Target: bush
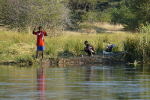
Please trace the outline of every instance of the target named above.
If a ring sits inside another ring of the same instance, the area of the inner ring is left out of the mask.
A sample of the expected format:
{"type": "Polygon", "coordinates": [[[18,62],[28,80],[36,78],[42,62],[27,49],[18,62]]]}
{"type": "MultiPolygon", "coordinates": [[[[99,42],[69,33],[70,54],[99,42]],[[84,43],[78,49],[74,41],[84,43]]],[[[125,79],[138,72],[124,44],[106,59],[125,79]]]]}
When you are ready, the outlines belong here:
{"type": "Polygon", "coordinates": [[[130,62],[134,62],[136,60],[144,62],[142,63],[149,62],[150,56],[150,40],[148,39],[149,37],[149,35],[145,35],[145,34],[139,37],[138,36],[133,38],[134,37],[130,38],[132,37],[126,39],[126,41],[124,43],[124,51],[126,52],[125,59],[126,61],[130,62]]]}
{"type": "Polygon", "coordinates": [[[20,55],[22,56],[17,56],[15,61],[20,64],[25,65],[32,65],[34,62],[33,57],[30,55],[20,55]]]}
{"type": "Polygon", "coordinates": [[[142,58],[142,54],[141,56],[142,52],[140,48],[139,50],[140,44],[139,43],[139,39],[133,38],[127,38],[127,39],[124,43],[124,51],[126,52],[125,59],[126,61],[134,63],[133,62],[136,60],[141,60],[142,58]]]}
{"type": "Polygon", "coordinates": [[[39,0],[5,0],[0,2],[0,20],[1,18],[0,24],[2,24],[11,28],[15,28],[19,30],[24,29],[30,27],[34,27],[38,25],[41,25],[45,27],[46,28],[50,28],[48,29],[55,28],[62,29],[68,21],[69,20],[68,15],[69,11],[66,7],[65,4],[60,1],[56,0],[49,0],[45,1],[39,0]]]}
{"type": "Polygon", "coordinates": [[[91,11],[92,12],[87,12],[83,15],[82,16],[82,20],[86,22],[96,22],[97,20],[97,12],[91,11]]]}
{"type": "Polygon", "coordinates": [[[97,12],[97,20],[101,22],[111,22],[112,18],[112,13],[113,9],[111,8],[112,9],[107,9],[103,11],[99,12],[97,12]]]}
{"type": "Polygon", "coordinates": [[[145,25],[145,27],[142,23],[139,28],[139,32],[142,33],[148,33],[149,35],[150,31],[150,24],[145,25]]]}
{"type": "Polygon", "coordinates": [[[112,14],[112,22],[116,23],[120,23],[124,25],[126,29],[131,30],[136,30],[142,25],[140,24],[147,25],[145,24],[150,23],[150,19],[149,21],[150,15],[150,8],[149,10],[150,6],[150,0],[122,0],[122,1],[119,6],[120,7],[114,8],[114,10],[112,14]]]}
{"type": "Polygon", "coordinates": [[[121,6],[120,8],[114,8],[112,12],[112,18],[111,22],[116,23],[114,24],[118,23],[123,24],[125,28],[125,29],[129,30],[133,30],[137,28],[138,28],[137,20],[135,14],[132,12],[131,12],[129,8],[125,6],[121,6]]]}

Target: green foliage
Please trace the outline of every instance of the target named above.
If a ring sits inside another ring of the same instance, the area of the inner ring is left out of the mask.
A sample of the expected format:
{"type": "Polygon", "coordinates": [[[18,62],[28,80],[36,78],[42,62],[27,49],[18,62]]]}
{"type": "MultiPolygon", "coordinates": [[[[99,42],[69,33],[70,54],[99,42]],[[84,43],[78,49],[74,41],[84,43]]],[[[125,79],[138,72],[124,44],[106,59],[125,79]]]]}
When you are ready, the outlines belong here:
{"type": "Polygon", "coordinates": [[[126,28],[132,30],[136,30],[141,27],[141,24],[145,25],[144,26],[148,24],[146,23],[150,23],[150,12],[149,14],[150,10],[150,0],[123,0],[120,4],[120,6],[116,8],[115,9],[112,14],[112,22],[124,24],[126,28]]]}
{"type": "Polygon", "coordinates": [[[124,25],[126,29],[132,30],[136,28],[137,28],[137,20],[134,13],[130,11],[130,9],[129,8],[125,6],[121,6],[121,7],[117,9],[118,8],[114,8],[112,14],[112,22],[115,23],[119,23],[124,25]]]}
{"type": "Polygon", "coordinates": [[[76,40],[76,42],[74,46],[74,51],[77,57],[78,56],[80,55],[84,52],[81,50],[84,50],[83,47],[84,49],[83,45],[83,41],[79,40],[76,40]]]}
{"type": "Polygon", "coordinates": [[[50,31],[62,29],[67,27],[69,29],[78,29],[81,22],[95,22],[100,21],[104,22],[105,21],[110,22],[111,20],[111,9],[108,8],[115,7],[115,5],[119,5],[115,2],[120,2],[120,0],[110,0],[112,1],[106,0],[0,0],[0,20],[1,18],[0,24],[8,27],[13,28],[20,30],[28,29],[37,26],[41,25],[50,30],[50,31]]]}
{"type": "Polygon", "coordinates": [[[80,23],[83,22],[87,22],[85,21],[92,22],[98,21],[98,17],[100,17],[99,14],[99,10],[100,12],[102,8],[103,10],[103,7],[107,8],[108,4],[108,0],[67,0],[68,6],[71,11],[71,16],[70,14],[71,22],[70,28],[72,29],[76,29],[79,28],[80,23]],[[106,3],[106,5],[104,4],[102,3],[106,3]]]}
{"type": "Polygon", "coordinates": [[[141,33],[145,33],[149,34],[150,32],[150,24],[145,25],[144,27],[143,23],[141,26],[140,24],[139,31],[141,33]]]}
{"type": "Polygon", "coordinates": [[[51,58],[53,55],[53,57],[57,55],[56,52],[57,54],[57,49],[54,45],[53,47],[54,44],[50,43],[46,48],[46,52],[45,50],[47,56],[48,54],[51,58]]]}
{"type": "Polygon", "coordinates": [[[150,12],[149,14],[150,10],[150,0],[129,0],[128,3],[129,7],[133,13],[134,12],[136,14],[136,18],[139,20],[137,21],[139,26],[141,24],[147,25],[145,24],[150,23],[150,19],[149,21],[150,17],[150,12]]]}
{"type": "Polygon", "coordinates": [[[127,38],[127,39],[124,43],[124,51],[126,52],[125,59],[126,61],[133,62],[136,60],[142,60],[142,55],[139,55],[143,52],[139,49],[139,42],[138,38],[127,38]]]}
{"type": "Polygon", "coordinates": [[[10,26],[8,27],[15,28],[21,28],[26,26],[27,22],[28,15],[27,15],[29,11],[28,8],[28,1],[20,0],[5,0],[0,4],[1,8],[0,14],[1,24],[8,25],[10,26]]]}
{"type": "Polygon", "coordinates": [[[103,51],[103,41],[100,39],[98,39],[96,46],[97,44],[96,48],[97,46],[96,51],[98,53],[103,51]]]}
{"type": "Polygon", "coordinates": [[[63,29],[67,27],[69,29],[76,29],[80,28],[79,25],[83,22],[99,22],[97,21],[106,22],[119,23],[124,25],[126,29],[131,30],[136,30],[140,28],[142,23],[145,26],[150,23],[150,0],[0,0],[0,25],[4,25],[8,27],[13,28],[20,30],[30,28],[32,28],[36,26],[41,25],[50,30],[51,31],[56,30],[63,29]]]}
{"type": "Polygon", "coordinates": [[[32,0],[30,1],[31,5],[30,3],[31,8],[30,13],[30,19],[33,19],[28,21],[32,22],[29,24],[34,25],[41,25],[51,29],[52,28],[59,28],[60,26],[61,30],[67,22],[69,20],[68,15],[69,10],[66,8],[64,4],[57,0],[53,0],[45,1],[45,2],[41,0],[32,0]]]}
{"type": "Polygon", "coordinates": [[[49,28],[49,29],[53,28],[57,28],[62,29],[69,20],[68,15],[69,10],[65,7],[65,4],[60,1],[52,0],[42,1],[44,0],[3,0],[5,1],[1,1],[0,7],[1,9],[0,13],[0,17],[1,21],[0,24],[6,25],[12,28],[20,29],[24,29],[28,27],[34,27],[40,25],[44,26],[45,28],[49,28]]]}
{"type": "Polygon", "coordinates": [[[149,35],[144,34],[143,36],[139,37],[138,36],[133,38],[130,37],[128,38],[127,39],[124,43],[124,51],[126,51],[125,60],[129,62],[133,62],[132,63],[136,60],[137,61],[141,61],[145,63],[145,62],[149,62],[150,58],[150,40],[148,39],[149,37],[149,35]]]}
{"type": "Polygon", "coordinates": [[[101,22],[111,22],[112,18],[112,13],[113,9],[111,8],[112,9],[107,9],[103,11],[97,13],[97,20],[101,22]]]}
{"type": "Polygon", "coordinates": [[[93,12],[88,12],[83,15],[82,17],[83,21],[92,22],[96,22],[97,20],[97,12],[91,11],[93,12]]]}
{"type": "Polygon", "coordinates": [[[15,59],[16,62],[23,65],[32,65],[34,62],[33,57],[30,55],[20,55],[22,56],[17,56],[15,59]]]}

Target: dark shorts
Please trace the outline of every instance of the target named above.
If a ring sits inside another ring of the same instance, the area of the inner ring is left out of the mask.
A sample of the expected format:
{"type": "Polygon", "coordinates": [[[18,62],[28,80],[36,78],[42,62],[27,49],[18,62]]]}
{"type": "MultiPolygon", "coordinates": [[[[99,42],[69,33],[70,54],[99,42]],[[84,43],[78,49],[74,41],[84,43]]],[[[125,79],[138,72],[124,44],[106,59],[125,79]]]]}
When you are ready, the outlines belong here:
{"type": "Polygon", "coordinates": [[[37,46],[37,51],[44,51],[45,50],[45,46],[37,46]]]}

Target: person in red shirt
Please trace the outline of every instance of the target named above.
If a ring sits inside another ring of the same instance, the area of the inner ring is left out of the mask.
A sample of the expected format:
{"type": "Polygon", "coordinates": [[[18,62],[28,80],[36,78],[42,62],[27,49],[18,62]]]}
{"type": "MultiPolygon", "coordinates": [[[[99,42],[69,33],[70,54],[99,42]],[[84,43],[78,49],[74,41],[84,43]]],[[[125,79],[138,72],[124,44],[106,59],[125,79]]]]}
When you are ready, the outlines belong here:
{"type": "Polygon", "coordinates": [[[37,35],[37,42],[36,46],[37,44],[36,58],[38,57],[39,53],[40,50],[42,53],[42,59],[43,57],[44,52],[43,54],[43,52],[45,48],[44,37],[45,36],[47,36],[47,32],[42,29],[42,26],[39,26],[38,29],[38,31],[34,31],[37,29],[35,28],[34,27],[33,34],[36,35],[37,35]]]}

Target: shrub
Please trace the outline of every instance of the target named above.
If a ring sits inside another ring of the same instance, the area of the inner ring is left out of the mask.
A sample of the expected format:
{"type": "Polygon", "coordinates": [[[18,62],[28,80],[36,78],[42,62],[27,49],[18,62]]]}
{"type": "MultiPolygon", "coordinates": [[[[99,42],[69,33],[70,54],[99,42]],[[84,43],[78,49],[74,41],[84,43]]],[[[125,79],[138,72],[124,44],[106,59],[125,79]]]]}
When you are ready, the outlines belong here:
{"type": "Polygon", "coordinates": [[[139,39],[133,38],[127,38],[127,39],[124,43],[124,51],[126,52],[125,59],[126,61],[130,62],[134,62],[136,60],[141,60],[142,58],[140,54],[142,53],[141,49],[139,49],[140,44],[139,43],[139,39]]]}
{"type": "Polygon", "coordinates": [[[150,31],[150,24],[145,25],[141,24],[139,28],[139,32],[142,33],[148,33],[149,35],[150,31]]]}
{"type": "Polygon", "coordinates": [[[142,63],[149,61],[150,55],[150,41],[146,38],[150,37],[148,36],[144,34],[145,35],[139,36],[141,37],[127,38],[127,39],[124,43],[124,51],[126,51],[125,60],[129,62],[134,62],[136,60],[144,62],[142,63]]]}
{"type": "Polygon", "coordinates": [[[33,57],[30,55],[23,55],[15,57],[16,60],[15,61],[20,64],[25,65],[32,65],[34,62],[33,57]]]}
{"type": "Polygon", "coordinates": [[[97,12],[91,11],[92,12],[87,12],[83,15],[82,16],[82,20],[88,22],[96,22],[97,20],[97,12]]]}

